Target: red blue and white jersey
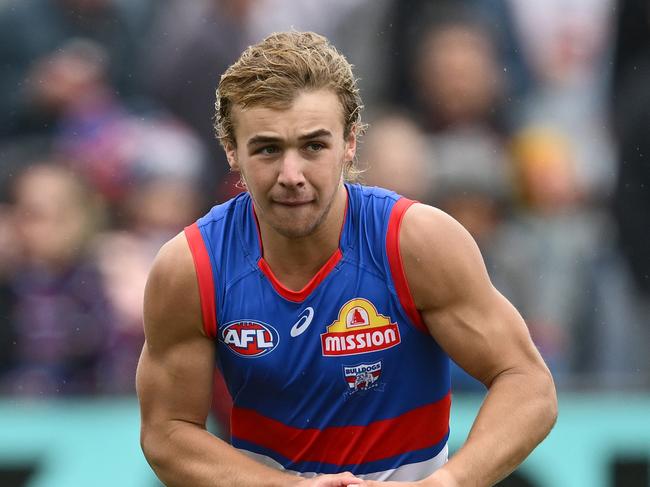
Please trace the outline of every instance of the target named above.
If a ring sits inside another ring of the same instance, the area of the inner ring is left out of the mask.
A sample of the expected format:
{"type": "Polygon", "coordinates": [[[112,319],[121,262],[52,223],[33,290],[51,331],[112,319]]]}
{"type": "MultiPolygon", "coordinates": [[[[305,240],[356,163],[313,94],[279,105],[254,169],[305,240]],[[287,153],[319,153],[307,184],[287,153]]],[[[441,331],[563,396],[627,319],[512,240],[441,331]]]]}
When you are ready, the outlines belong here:
{"type": "Polygon", "coordinates": [[[446,462],[450,403],[449,359],[427,331],[410,294],[399,252],[399,228],[405,211],[413,202],[387,190],[346,184],[348,196],[346,213],[338,250],[300,292],[287,289],[276,279],[264,259],[252,200],[248,192],[216,207],[185,230],[197,269],[205,332],[217,341],[217,361],[233,399],[231,426],[232,444],[261,462],[304,475],[350,471],[364,478],[380,480],[416,480],[426,477],[446,462]]]}

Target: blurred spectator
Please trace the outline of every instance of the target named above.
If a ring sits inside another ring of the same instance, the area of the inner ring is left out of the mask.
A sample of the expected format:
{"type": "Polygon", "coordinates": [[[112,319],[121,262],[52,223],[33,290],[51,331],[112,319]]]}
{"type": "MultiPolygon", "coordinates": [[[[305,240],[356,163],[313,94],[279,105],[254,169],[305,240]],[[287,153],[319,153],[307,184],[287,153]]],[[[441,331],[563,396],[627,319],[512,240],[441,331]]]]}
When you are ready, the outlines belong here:
{"type": "MultiPolygon", "coordinates": [[[[140,118],[123,113],[119,114],[114,112],[115,116],[73,120],[69,120],[55,141],[58,151],[66,156],[69,165],[88,179],[97,191],[101,193],[118,213],[122,213],[124,202],[142,182],[158,176],[169,179],[178,178],[182,180],[200,181],[205,169],[205,157],[204,148],[193,134],[175,120],[160,117],[140,118]]],[[[200,198],[201,194],[197,192],[195,197],[200,198]]]]}
{"type": "Polygon", "coordinates": [[[84,176],[107,201],[115,206],[121,205],[122,201],[138,182],[153,175],[199,180],[204,169],[204,149],[192,133],[178,122],[161,114],[153,114],[138,117],[125,106],[120,98],[115,96],[107,78],[107,54],[99,45],[87,40],[76,39],[68,42],[62,51],[52,55],[43,67],[52,79],[40,93],[42,104],[52,107],[57,114],[57,119],[53,127],[52,142],[53,149],[62,156],[68,165],[84,176]]]}
{"type": "Polygon", "coordinates": [[[119,217],[119,227],[103,234],[97,240],[96,257],[107,293],[115,311],[113,331],[108,352],[108,362],[111,366],[110,377],[106,377],[107,389],[114,393],[131,393],[134,389],[135,370],[144,339],[142,327],[142,305],[146,278],[154,258],[160,247],[200,215],[203,201],[198,190],[198,183],[201,172],[202,154],[195,139],[172,127],[153,123],[149,125],[132,124],[127,140],[129,149],[129,184],[125,187],[117,206],[119,217]]]}
{"type": "Polygon", "coordinates": [[[426,0],[373,0],[365,2],[343,19],[334,37],[336,43],[355,66],[355,72],[360,79],[360,86],[365,103],[370,107],[388,103],[415,111],[419,108],[417,75],[414,69],[424,36],[437,30],[439,26],[457,24],[474,26],[490,37],[491,48],[497,59],[498,71],[507,75],[508,84],[504,85],[504,100],[516,107],[529,86],[529,75],[526,60],[522,57],[514,30],[509,3],[505,0],[444,0],[433,2],[426,0]]]}
{"type": "Polygon", "coordinates": [[[71,394],[91,394],[102,389],[101,377],[103,353],[112,326],[112,313],[104,291],[99,273],[89,254],[89,248],[101,219],[99,202],[79,178],[65,168],[48,163],[31,167],[17,180],[14,190],[15,198],[13,216],[18,247],[21,251],[20,262],[14,269],[8,281],[12,296],[9,326],[13,335],[10,368],[0,380],[1,388],[12,393],[36,396],[60,393],[71,394]]]}
{"type": "MultiPolygon", "coordinates": [[[[91,285],[102,289],[97,292],[98,299],[105,299],[112,312],[103,317],[100,340],[102,344],[98,383],[100,392],[133,392],[135,368],[142,344],[141,308],[144,280],[154,256],[159,247],[196,217],[203,202],[197,186],[203,175],[205,154],[202,146],[195,136],[177,121],[158,114],[139,117],[129,111],[113,92],[106,77],[106,55],[101,47],[87,40],[73,40],[66,45],[64,50],[51,56],[51,64],[46,68],[57,73],[57,82],[47,93],[48,104],[56,107],[57,119],[53,132],[52,148],[60,159],[58,171],[72,171],[90,183],[89,189],[108,203],[109,222],[115,230],[94,239],[95,254],[85,255],[82,267],[89,266],[93,273],[91,285]]],[[[78,275],[71,271],[71,288],[78,275]]]]}
{"type": "MultiPolygon", "coordinates": [[[[602,328],[617,328],[621,333],[627,325],[619,325],[619,320],[629,321],[628,302],[618,284],[621,280],[621,270],[611,258],[612,244],[610,223],[604,210],[584,205],[585,193],[577,174],[575,148],[565,135],[552,129],[540,127],[523,130],[515,139],[513,144],[520,208],[511,225],[511,247],[518,250],[508,258],[519,257],[520,276],[515,281],[519,299],[515,301],[528,323],[535,340],[553,370],[559,383],[565,386],[573,373],[586,373],[603,372],[601,365],[611,353],[609,343],[603,340],[602,328]]],[[[626,368],[625,364],[619,360],[619,367],[626,368]]]]}
{"type": "Polygon", "coordinates": [[[111,232],[99,238],[95,256],[102,278],[102,282],[114,311],[111,327],[111,336],[106,345],[105,365],[103,372],[104,392],[115,394],[133,393],[135,385],[135,374],[137,363],[144,341],[144,335],[142,327],[142,304],[146,279],[157,248],[148,247],[137,237],[127,232],[111,232]]]}
{"type": "Polygon", "coordinates": [[[467,21],[449,21],[444,23],[433,25],[424,35],[419,47],[415,68],[417,85],[416,89],[421,106],[420,115],[425,128],[432,132],[479,126],[500,132],[501,126],[498,116],[499,107],[504,93],[504,82],[502,73],[499,69],[494,45],[488,32],[478,24],[467,21]]]}
{"type": "Polygon", "coordinates": [[[637,346],[635,350],[638,357],[642,357],[635,365],[640,372],[645,375],[646,385],[650,387],[650,356],[647,352],[647,345],[650,341],[650,141],[649,133],[650,121],[650,2],[643,0],[618,1],[617,33],[615,45],[614,74],[612,82],[612,113],[619,144],[618,159],[618,178],[613,203],[614,214],[618,225],[620,247],[627,262],[627,267],[635,281],[630,293],[636,304],[636,326],[633,330],[637,346]]]}
{"type": "Polygon", "coordinates": [[[371,123],[368,133],[363,139],[360,154],[363,166],[367,166],[367,170],[362,175],[363,184],[388,188],[410,198],[423,202],[430,202],[432,198],[434,182],[432,176],[435,162],[427,144],[426,139],[420,128],[409,118],[402,114],[390,112],[371,123]]]}
{"type": "Polygon", "coordinates": [[[117,150],[114,135],[129,116],[120,99],[115,96],[106,76],[106,52],[98,45],[90,41],[76,39],[65,44],[62,52],[53,54],[37,68],[45,71],[43,76],[47,80],[37,94],[41,106],[48,106],[56,115],[51,132],[55,146],[69,160],[84,164],[79,169],[100,193],[110,201],[120,196],[123,186],[128,183],[126,168],[120,167],[123,161],[117,157],[111,157],[117,150]]]}
{"type": "Polygon", "coordinates": [[[143,51],[146,55],[142,75],[152,95],[173,114],[194,130],[207,149],[210,162],[205,176],[201,181],[211,201],[225,199],[232,195],[237,178],[230,178],[224,152],[215,137],[213,126],[215,92],[220,76],[251,41],[248,25],[250,10],[254,3],[250,0],[171,0],[159,13],[143,51]],[[220,184],[225,178],[230,184],[220,184]]]}
{"type": "Polygon", "coordinates": [[[43,160],[43,155],[51,153],[52,149],[52,140],[48,137],[43,137],[36,136],[17,139],[8,139],[4,142],[0,142],[0,202],[7,203],[10,199],[11,188],[13,187],[15,178],[27,168],[31,165],[36,164],[43,160]]]}
{"type": "Polygon", "coordinates": [[[487,265],[491,262],[490,248],[497,232],[508,213],[512,198],[510,166],[508,156],[496,139],[487,137],[478,132],[464,131],[456,133],[430,137],[437,163],[434,177],[437,182],[434,202],[460,222],[472,235],[482,249],[487,265]]]}
{"type": "Polygon", "coordinates": [[[532,90],[517,116],[522,126],[537,125],[552,127],[572,141],[574,155],[575,175],[587,198],[602,205],[611,192],[615,177],[614,158],[605,105],[606,88],[611,64],[608,39],[611,35],[611,16],[613,0],[605,0],[594,2],[590,0],[550,0],[543,2],[523,2],[509,0],[514,16],[523,52],[529,60],[533,77],[532,90]]]}
{"type": "Polygon", "coordinates": [[[595,2],[591,0],[548,0],[544,2],[521,2],[514,0],[508,0],[512,11],[516,30],[536,83],[543,86],[550,84],[567,85],[578,82],[585,83],[590,78],[597,82],[603,79],[599,69],[604,65],[603,50],[610,31],[610,15],[614,2],[610,0],[602,0],[595,2]]]}
{"type": "Polygon", "coordinates": [[[507,128],[500,114],[503,104],[506,84],[503,71],[499,69],[495,46],[489,30],[479,23],[469,18],[452,16],[430,26],[423,35],[414,67],[418,84],[416,93],[420,101],[420,120],[429,133],[438,164],[436,178],[439,184],[437,200],[442,207],[461,222],[472,234],[485,252],[504,218],[504,203],[508,201],[510,188],[509,160],[503,146],[507,128]]]}
{"type": "Polygon", "coordinates": [[[126,199],[124,229],[107,232],[97,239],[96,257],[106,291],[115,312],[110,344],[107,348],[107,362],[111,366],[105,379],[107,391],[114,393],[134,393],[135,370],[144,340],[142,325],[142,305],[146,279],[155,255],[164,242],[171,238],[199,216],[199,198],[195,187],[189,180],[173,179],[158,176],[146,181],[142,181],[132,189],[126,199]]]}
{"type": "Polygon", "coordinates": [[[125,18],[122,8],[112,0],[11,0],[0,8],[0,137],[50,132],[57,117],[62,96],[69,96],[69,88],[76,83],[85,82],[86,73],[65,57],[66,45],[71,39],[82,38],[91,40],[107,52],[106,65],[112,91],[122,97],[133,95],[135,90],[133,73],[136,39],[125,18]]]}
{"type": "MultiPolygon", "coordinates": [[[[649,133],[650,121],[650,3],[644,0],[632,0],[620,3],[613,84],[613,116],[619,141],[619,175],[614,201],[614,209],[619,229],[622,248],[638,288],[650,303],[650,141],[649,133]]],[[[650,320],[646,320],[646,326],[650,330],[650,320]]]]}
{"type": "Polygon", "coordinates": [[[431,135],[429,139],[435,153],[437,164],[435,178],[438,184],[436,200],[441,207],[461,222],[475,238],[489,263],[492,242],[496,239],[505,217],[511,191],[510,162],[502,143],[508,130],[500,114],[504,99],[506,82],[498,60],[496,49],[490,30],[470,16],[447,15],[431,25],[424,31],[414,67],[417,84],[416,92],[420,102],[420,120],[431,135]]]}
{"type": "Polygon", "coordinates": [[[570,212],[582,202],[584,196],[575,174],[575,165],[572,146],[567,138],[563,134],[548,128],[538,127],[529,127],[518,134],[513,141],[513,148],[520,200],[525,209],[532,212],[551,216],[570,212]]]}

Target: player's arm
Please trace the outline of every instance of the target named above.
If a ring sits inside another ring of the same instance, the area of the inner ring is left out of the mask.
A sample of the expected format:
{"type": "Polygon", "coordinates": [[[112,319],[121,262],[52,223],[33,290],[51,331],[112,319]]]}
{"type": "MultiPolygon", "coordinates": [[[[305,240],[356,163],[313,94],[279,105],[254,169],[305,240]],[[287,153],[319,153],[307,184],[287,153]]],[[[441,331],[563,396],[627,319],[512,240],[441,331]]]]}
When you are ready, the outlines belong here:
{"type": "Polygon", "coordinates": [[[557,417],[557,400],[552,376],[534,345],[523,320],[517,311],[491,284],[482,257],[473,239],[463,227],[445,213],[427,206],[416,204],[407,210],[401,227],[400,244],[404,268],[413,297],[431,334],[454,361],[488,388],[488,393],[465,443],[443,468],[421,484],[435,486],[485,486],[492,485],[509,474],[548,434],[557,417]]]}
{"type": "Polygon", "coordinates": [[[185,236],[181,233],[162,248],[154,263],[145,289],[144,318],[146,340],[139,363],[137,375],[137,388],[141,409],[141,446],[148,461],[164,484],[171,487],[266,486],[315,485],[333,487],[359,483],[352,475],[327,476],[314,480],[303,480],[255,462],[231,446],[206,431],[205,422],[210,408],[215,349],[213,341],[203,334],[197,281],[191,254],[185,236]]]}

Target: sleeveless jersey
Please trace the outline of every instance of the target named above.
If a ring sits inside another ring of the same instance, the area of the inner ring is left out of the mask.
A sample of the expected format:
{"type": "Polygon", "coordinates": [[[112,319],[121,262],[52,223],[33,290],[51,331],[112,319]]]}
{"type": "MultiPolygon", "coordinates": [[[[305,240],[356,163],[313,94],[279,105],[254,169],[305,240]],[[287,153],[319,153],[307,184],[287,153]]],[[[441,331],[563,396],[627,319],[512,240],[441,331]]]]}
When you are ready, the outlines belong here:
{"type": "Polygon", "coordinates": [[[426,477],[446,462],[449,429],[450,385],[448,357],[428,333],[410,294],[399,252],[399,229],[404,212],[413,202],[387,190],[347,184],[347,209],[338,249],[301,292],[287,289],[277,280],[264,259],[252,198],[246,192],[216,207],[185,230],[197,271],[205,332],[217,341],[217,362],[233,399],[231,422],[232,445],[264,463],[305,476],[349,471],[363,478],[378,480],[416,480],[426,477]]]}

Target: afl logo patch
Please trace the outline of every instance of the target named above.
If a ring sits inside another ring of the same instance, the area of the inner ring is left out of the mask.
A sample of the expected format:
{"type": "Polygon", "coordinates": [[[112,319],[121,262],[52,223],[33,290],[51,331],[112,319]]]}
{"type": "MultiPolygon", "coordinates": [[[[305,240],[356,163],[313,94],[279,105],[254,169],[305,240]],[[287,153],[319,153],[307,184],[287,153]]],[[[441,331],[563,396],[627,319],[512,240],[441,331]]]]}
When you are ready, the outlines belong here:
{"type": "Polygon", "coordinates": [[[253,358],[265,355],[273,351],[277,346],[279,342],[279,334],[273,327],[265,323],[252,320],[242,320],[240,321],[230,322],[223,327],[220,336],[220,340],[231,350],[238,355],[248,358],[253,358]]]}

